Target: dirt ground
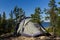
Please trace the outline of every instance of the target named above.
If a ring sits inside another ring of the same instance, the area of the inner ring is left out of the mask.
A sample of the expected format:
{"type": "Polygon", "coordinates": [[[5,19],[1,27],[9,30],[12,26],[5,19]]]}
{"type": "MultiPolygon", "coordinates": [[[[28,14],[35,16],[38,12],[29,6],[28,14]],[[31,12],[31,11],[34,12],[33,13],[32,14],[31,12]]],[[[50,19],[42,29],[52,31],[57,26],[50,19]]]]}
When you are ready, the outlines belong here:
{"type": "Polygon", "coordinates": [[[58,37],[54,38],[54,39],[46,36],[34,37],[28,37],[21,36],[17,37],[14,37],[2,38],[0,40],[60,40],[60,38],[58,37]]]}
{"type": "Polygon", "coordinates": [[[51,36],[42,36],[36,37],[32,37],[20,36],[7,36],[12,34],[13,33],[10,34],[8,33],[0,36],[3,36],[1,37],[0,38],[0,40],[60,40],[60,37],[56,37],[54,38],[51,36]]]}

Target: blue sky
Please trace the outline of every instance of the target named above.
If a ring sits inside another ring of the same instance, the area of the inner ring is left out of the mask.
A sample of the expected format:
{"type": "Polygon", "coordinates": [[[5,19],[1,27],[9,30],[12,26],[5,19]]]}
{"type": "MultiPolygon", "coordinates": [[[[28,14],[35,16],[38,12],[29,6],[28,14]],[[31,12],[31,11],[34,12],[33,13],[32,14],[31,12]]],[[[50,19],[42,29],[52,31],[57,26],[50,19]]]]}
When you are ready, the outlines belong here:
{"type": "MultiPolygon", "coordinates": [[[[13,10],[16,5],[19,7],[20,7],[25,11],[26,15],[26,16],[30,16],[33,12],[34,14],[34,10],[36,7],[40,7],[43,11],[44,8],[48,8],[48,6],[49,0],[0,0],[0,14],[2,14],[4,10],[6,13],[7,18],[9,18],[9,14],[11,10],[13,10]]],[[[60,0],[56,0],[56,2],[60,1],[60,0]]],[[[43,16],[45,16],[44,13],[43,16]]],[[[58,4],[58,6],[59,6],[59,5],[58,4]]]]}

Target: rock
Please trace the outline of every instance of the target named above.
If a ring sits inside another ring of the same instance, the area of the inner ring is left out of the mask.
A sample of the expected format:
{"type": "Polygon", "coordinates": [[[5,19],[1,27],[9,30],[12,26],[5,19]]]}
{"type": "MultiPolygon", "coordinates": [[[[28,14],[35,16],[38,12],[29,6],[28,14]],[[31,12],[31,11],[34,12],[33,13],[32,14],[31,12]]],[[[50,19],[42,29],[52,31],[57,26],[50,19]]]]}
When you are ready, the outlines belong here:
{"type": "Polygon", "coordinates": [[[45,36],[41,36],[38,38],[46,40],[44,39],[50,39],[50,37],[45,36]]]}
{"type": "Polygon", "coordinates": [[[35,40],[35,38],[33,37],[21,37],[22,40],[35,40]]]}

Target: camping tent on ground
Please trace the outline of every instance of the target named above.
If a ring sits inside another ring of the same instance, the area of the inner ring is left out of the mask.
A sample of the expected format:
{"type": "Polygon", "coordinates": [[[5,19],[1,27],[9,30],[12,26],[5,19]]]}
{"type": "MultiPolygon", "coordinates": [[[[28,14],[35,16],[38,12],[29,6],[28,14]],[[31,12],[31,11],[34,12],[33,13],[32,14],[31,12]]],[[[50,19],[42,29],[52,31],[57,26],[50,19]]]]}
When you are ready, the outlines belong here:
{"type": "Polygon", "coordinates": [[[46,35],[47,32],[44,27],[41,27],[43,26],[36,23],[31,22],[31,19],[33,18],[27,17],[21,20],[20,21],[17,25],[16,28],[16,32],[17,34],[21,34],[23,36],[34,36],[32,37],[36,36],[41,35],[43,34],[46,35]]]}

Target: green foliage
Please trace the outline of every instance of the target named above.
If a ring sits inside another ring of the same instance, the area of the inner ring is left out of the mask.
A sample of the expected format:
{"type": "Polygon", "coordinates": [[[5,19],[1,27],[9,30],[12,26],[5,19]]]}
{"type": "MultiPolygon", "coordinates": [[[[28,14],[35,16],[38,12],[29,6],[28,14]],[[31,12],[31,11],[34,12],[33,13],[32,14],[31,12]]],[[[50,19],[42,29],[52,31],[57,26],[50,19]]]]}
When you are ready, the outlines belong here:
{"type": "Polygon", "coordinates": [[[15,31],[14,30],[14,28],[15,24],[13,18],[13,13],[11,9],[10,15],[9,13],[10,17],[8,20],[8,28],[9,26],[8,31],[9,32],[15,31]]]}
{"type": "Polygon", "coordinates": [[[56,34],[60,36],[60,16],[58,16],[57,21],[56,33],[56,34]]]}
{"type": "Polygon", "coordinates": [[[16,6],[13,11],[16,19],[17,19],[18,15],[19,15],[18,10],[19,8],[16,6]]]}
{"type": "Polygon", "coordinates": [[[57,3],[60,4],[60,2],[57,3]]]}
{"type": "Polygon", "coordinates": [[[15,16],[16,21],[16,23],[18,18],[21,19],[23,17],[25,17],[25,13],[23,9],[21,8],[19,8],[16,6],[13,11],[13,12],[15,16]]]}
{"type": "Polygon", "coordinates": [[[6,25],[7,21],[6,20],[6,15],[4,11],[3,14],[1,21],[1,29],[3,30],[0,30],[4,33],[6,33],[7,32],[6,27],[7,29],[6,25]]]}
{"type": "MultiPolygon", "coordinates": [[[[55,29],[59,27],[57,27],[58,25],[57,26],[58,14],[59,16],[58,12],[59,14],[60,12],[59,13],[58,11],[58,9],[55,3],[56,3],[55,0],[50,0],[49,5],[48,3],[49,9],[45,9],[44,12],[45,10],[45,14],[48,14],[46,16],[46,20],[48,18],[50,20],[51,28],[47,31],[53,32],[55,35],[57,30],[55,29]]],[[[58,22],[58,24],[59,24],[59,23],[58,22]]]]}
{"type": "Polygon", "coordinates": [[[41,9],[40,8],[36,8],[35,11],[35,13],[33,14],[31,14],[32,20],[32,22],[40,23],[41,21],[41,14],[40,16],[41,12],[41,9]]]}
{"type": "Polygon", "coordinates": [[[2,30],[1,23],[1,18],[2,18],[0,13],[0,34],[2,34],[2,30]]]}
{"type": "Polygon", "coordinates": [[[49,32],[53,32],[52,29],[53,31],[52,27],[49,27],[45,29],[49,32]]]}
{"type": "Polygon", "coordinates": [[[13,18],[13,13],[11,9],[11,13],[9,14],[10,16],[11,21],[13,18]]]}
{"type": "Polygon", "coordinates": [[[60,29],[59,31],[60,27],[60,7],[57,7],[55,3],[56,3],[55,0],[50,0],[49,7],[51,8],[47,9],[44,10],[45,14],[47,14],[47,17],[45,18],[49,17],[50,23],[51,23],[51,27],[49,27],[48,31],[50,32],[54,32],[52,33],[56,34],[60,36],[60,29]],[[48,15],[49,15],[50,16],[48,16],[48,15]]]}
{"type": "Polygon", "coordinates": [[[0,15],[0,28],[1,26],[1,13],[0,15]]]}
{"type": "Polygon", "coordinates": [[[2,17],[0,13],[0,35],[5,33],[14,32],[16,24],[17,24],[17,19],[19,19],[19,20],[23,17],[24,18],[25,17],[25,13],[23,9],[22,8],[18,8],[17,5],[12,12],[12,9],[11,12],[9,14],[10,18],[6,19],[6,13],[4,11],[2,17]]]}
{"type": "Polygon", "coordinates": [[[55,2],[56,4],[55,0],[50,0],[49,5],[48,3],[49,7],[56,7],[55,2]]]}

